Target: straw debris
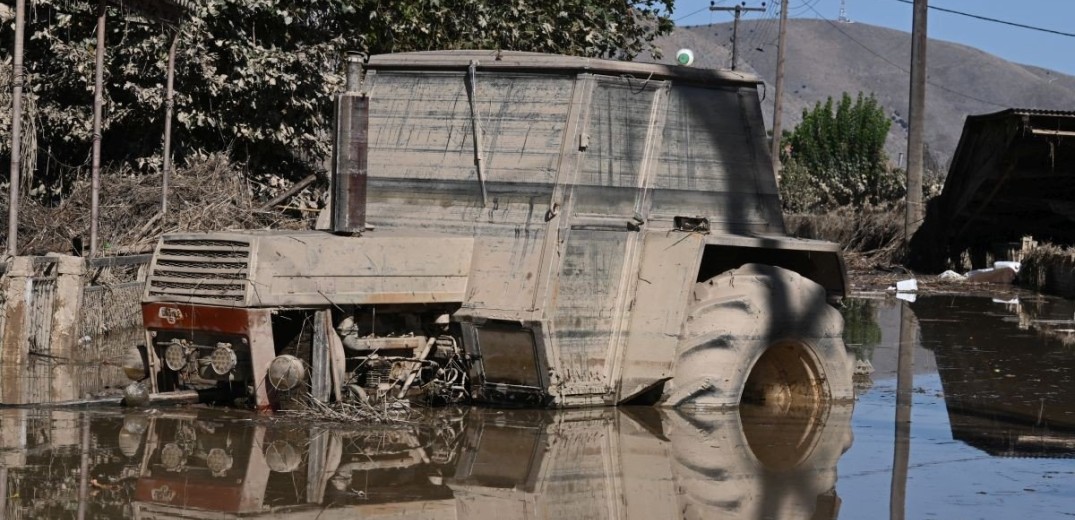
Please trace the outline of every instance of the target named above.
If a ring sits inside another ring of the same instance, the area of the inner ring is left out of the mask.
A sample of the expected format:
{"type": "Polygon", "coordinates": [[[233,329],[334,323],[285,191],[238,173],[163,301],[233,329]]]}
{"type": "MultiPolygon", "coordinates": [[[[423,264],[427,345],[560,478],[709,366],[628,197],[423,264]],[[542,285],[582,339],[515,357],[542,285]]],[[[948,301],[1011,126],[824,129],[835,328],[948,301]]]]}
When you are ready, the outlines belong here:
{"type": "MultiPolygon", "coordinates": [[[[99,200],[98,247],[100,255],[148,252],[162,233],[274,228],[283,229],[309,229],[317,211],[282,212],[273,208],[261,209],[255,198],[266,193],[269,187],[257,184],[222,154],[213,154],[176,169],[170,180],[168,214],[161,215],[162,174],[137,174],[126,168],[102,174],[99,200]]],[[[55,204],[45,204],[30,197],[23,198],[19,215],[19,255],[30,255],[57,252],[84,254],[89,250],[91,213],[91,184],[88,175],[78,179],[67,197],[55,204]]],[[[0,195],[3,214],[7,215],[8,195],[5,189],[0,195]]],[[[6,227],[0,231],[0,235],[6,243],[6,227]]]]}
{"type": "Polygon", "coordinates": [[[375,401],[357,399],[338,402],[327,403],[311,398],[304,398],[293,401],[293,407],[281,412],[288,415],[311,421],[364,424],[375,423],[410,423],[419,412],[413,409],[409,401],[405,400],[387,399],[375,401]]]}

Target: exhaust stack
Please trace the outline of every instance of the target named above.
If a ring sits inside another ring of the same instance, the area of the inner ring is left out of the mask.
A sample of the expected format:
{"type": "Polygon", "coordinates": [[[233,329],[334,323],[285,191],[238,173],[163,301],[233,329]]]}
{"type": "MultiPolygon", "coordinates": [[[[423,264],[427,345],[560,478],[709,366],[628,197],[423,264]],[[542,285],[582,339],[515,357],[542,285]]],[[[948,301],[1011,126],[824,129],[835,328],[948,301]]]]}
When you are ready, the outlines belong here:
{"type": "Polygon", "coordinates": [[[352,234],[364,232],[366,226],[366,207],[368,140],[368,119],[369,99],[360,89],[362,78],[362,56],[349,54],[346,58],[346,83],[345,92],[339,94],[336,101],[335,130],[332,169],[332,232],[339,234],[352,234]]]}

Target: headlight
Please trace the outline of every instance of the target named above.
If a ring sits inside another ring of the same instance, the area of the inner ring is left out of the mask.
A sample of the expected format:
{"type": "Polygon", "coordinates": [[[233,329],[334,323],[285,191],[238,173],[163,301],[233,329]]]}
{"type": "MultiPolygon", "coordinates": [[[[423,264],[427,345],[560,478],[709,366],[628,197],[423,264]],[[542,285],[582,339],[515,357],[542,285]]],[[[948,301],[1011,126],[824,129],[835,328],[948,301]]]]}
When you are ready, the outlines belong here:
{"type": "Polygon", "coordinates": [[[180,371],[188,364],[188,351],[185,346],[177,342],[174,342],[168,346],[165,352],[165,363],[172,371],[180,371]]]}
{"type": "Polygon", "coordinates": [[[176,470],[185,465],[186,459],[186,454],[184,450],[175,443],[169,443],[161,450],[161,464],[167,469],[172,470],[176,470]]]}
{"type": "Polygon", "coordinates": [[[210,360],[210,365],[213,371],[219,375],[226,375],[237,366],[237,358],[235,352],[230,347],[230,343],[218,343],[216,348],[211,355],[210,360]]]}
{"type": "Polygon", "coordinates": [[[288,355],[277,356],[270,364],[267,375],[270,385],[277,390],[284,391],[289,391],[296,387],[299,383],[305,380],[305,369],[301,361],[294,356],[288,355]]]}
{"type": "Polygon", "coordinates": [[[291,443],[281,440],[277,440],[268,445],[264,451],[266,463],[273,472],[286,473],[294,471],[301,465],[302,459],[302,454],[291,443]]]}
{"type": "Polygon", "coordinates": [[[206,461],[206,464],[209,470],[216,476],[222,476],[227,471],[232,468],[233,462],[233,458],[224,450],[220,448],[214,448],[209,451],[206,461]]]}

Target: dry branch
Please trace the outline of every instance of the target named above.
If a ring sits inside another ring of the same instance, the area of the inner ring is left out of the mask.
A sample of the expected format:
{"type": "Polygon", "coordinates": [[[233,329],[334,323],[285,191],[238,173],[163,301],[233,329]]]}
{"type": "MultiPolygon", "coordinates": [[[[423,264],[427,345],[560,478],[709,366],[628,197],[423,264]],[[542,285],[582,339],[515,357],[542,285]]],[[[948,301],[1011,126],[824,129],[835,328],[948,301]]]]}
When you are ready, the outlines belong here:
{"type": "MultiPolygon", "coordinates": [[[[303,229],[311,227],[308,219],[259,210],[260,204],[254,201],[245,175],[221,155],[214,155],[174,171],[169,199],[169,213],[160,215],[161,179],[160,174],[136,175],[128,170],[111,171],[103,175],[100,197],[99,242],[102,255],[117,254],[127,251],[143,251],[152,247],[162,233],[274,228],[303,229]]],[[[90,192],[88,179],[79,179],[68,197],[53,205],[45,205],[26,197],[20,206],[19,241],[19,254],[26,255],[54,252],[81,253],[88,249],[90,221],[90,192]]],[[[0,208],[7,215],[7,193],[5,189],[0,195],[0,208]]],[[[0,233],[0,242],[6,243],[6,227],[0,233]]]]}

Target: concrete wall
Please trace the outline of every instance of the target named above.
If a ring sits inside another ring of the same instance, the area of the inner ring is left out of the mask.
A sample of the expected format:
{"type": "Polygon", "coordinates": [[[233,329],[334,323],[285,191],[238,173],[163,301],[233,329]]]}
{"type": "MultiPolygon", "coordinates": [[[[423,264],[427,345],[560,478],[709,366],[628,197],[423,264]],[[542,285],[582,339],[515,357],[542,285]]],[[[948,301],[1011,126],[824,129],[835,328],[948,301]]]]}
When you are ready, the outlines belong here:
{"type": "Polygon", "coordinates": [[[86,258],[69,256],[13,257],[0,281],[0,404],[28,404],[79,399],[127,383],[119,364],[127,348],[141,340],[139,299],[143,284],[139,281],[120,282],[105,268],[88,268],[86,258]],[[108,279],[113,283],[101,283],[100,279],[108,279]]]}

